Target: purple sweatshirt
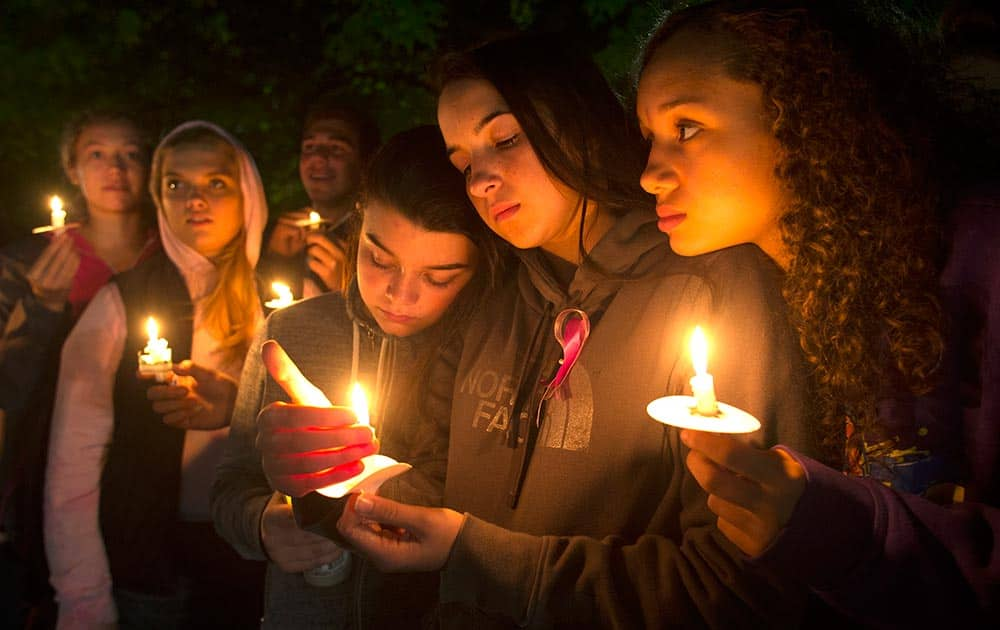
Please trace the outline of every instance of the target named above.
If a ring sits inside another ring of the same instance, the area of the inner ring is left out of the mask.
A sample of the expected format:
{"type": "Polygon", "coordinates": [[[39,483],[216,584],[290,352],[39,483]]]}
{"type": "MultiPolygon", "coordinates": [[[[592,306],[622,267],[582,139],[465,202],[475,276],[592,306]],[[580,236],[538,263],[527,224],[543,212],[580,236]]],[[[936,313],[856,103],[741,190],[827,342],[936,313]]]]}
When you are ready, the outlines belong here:
{"type": "Polygon", "coordinates": [[[965,502],[941,505],[917,495],[896,491],[873,479],[846,476],[789,449],[806,471],[808,484],[785,531],[754,563],[803,581],[835,607],[867,624],[884,627],[997,627],[1000,618],[1000,456],[1000,190],[993,189],[968,198],[954,213],[952,252],[941,280],[948,312],[956,318],[958,363],[963,368],[961,387],[964,415],[958,437],[965,465],[965,502]]]}

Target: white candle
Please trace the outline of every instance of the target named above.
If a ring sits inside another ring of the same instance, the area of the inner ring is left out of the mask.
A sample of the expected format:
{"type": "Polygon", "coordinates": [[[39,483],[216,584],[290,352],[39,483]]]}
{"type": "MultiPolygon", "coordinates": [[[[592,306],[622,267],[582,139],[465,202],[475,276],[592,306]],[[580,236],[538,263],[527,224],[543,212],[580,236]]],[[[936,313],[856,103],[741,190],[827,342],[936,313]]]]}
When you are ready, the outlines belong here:
{"type": "Polygon", "coordinates": [[[290,287],[286,284],[279,281],[274,281],[271,286],[275,298],[264,303],[267,308],[276,309],[287,307],[293,303],[294,299],[290,287]]]}
{"type": "Polygon", "coordinates": [[[714,379],[707,369],[708,342],[700,326],[696,326],[690,340],[690,351],[695,374],[690,380],[693,395],[696,403],[695,408],[696,413],[707,416],[713,416],[718,414],[718,408],[714,388],[714,379]]]}
{"type": "Polygon", "coordinates": [[[159,331],[157,323],[153,317],[148,317],[146,325],[148,339],[147,344],[139,354],[138,358],[140,374],[154,376],[157,382],[164,382],[169,379],[172,368],[172,351],[168,344],[167,340],[158,336],[159,331]]]}
{"type": "Polygon", "coordinates": [[[49,205],[50,209],[50,224],[53,229],[64,227],[67,213],[63,208],[63,203],[60,197],[54,194],[50,199],[49,205]]]}

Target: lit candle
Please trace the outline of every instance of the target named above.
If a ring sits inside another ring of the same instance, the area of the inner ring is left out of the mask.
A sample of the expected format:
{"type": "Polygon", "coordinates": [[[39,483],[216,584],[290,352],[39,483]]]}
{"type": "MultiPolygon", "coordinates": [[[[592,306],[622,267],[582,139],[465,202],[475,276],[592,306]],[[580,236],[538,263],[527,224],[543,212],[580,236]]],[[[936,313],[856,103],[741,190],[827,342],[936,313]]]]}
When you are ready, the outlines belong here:
{"type": "Polygon", "coordinates": [[[277,309],[286,307],[292,304],[294,300],[290,287],[286,284],[279,281],[274,281],[271,286],[275,298],[266,302],[265,307],[272,309],[277,309]]]}
{"type": "Polygon", "coordinates": [[[350,395],[352,408],[357,418],[357,422],[367,426],[371,426],[370,422],[369,409],[366,395],[360,383],[356,382],[352,386],[350,395]]]}
{"type": "Polygon", "coordinates": [[[167,340],[158,336],[159,331],[157,323],[153,317],[148,317],[146,325],[148,339],[147,344],[138,356],[138,367],[140,375],[152,375],[157,382],[166,382],[171,377],[172,363],[172,351],[168,344],[167,340]]]}
{"type": "MultiPolygon", "coordinates": [[[[358,476],[317,490],[322,495],[333,498],[340,498],[352,492],[364,492],[375,493],[384,481],[410,469],[410,465],[381,454],[367,455],[361,459],[365,469],[358,476]]],[[[351,405],[358,423],[367,426],[371,426],[369,406],[365,392],[360,383],[355,382],[351,387],[350,395],[351,405]]]]}
{"type": "Polygon", "coordinates": [[[60,197],[54,194],[50,199],[49,206],[51,211],[50,216],[50,224],[53,229],[65,227],[66,212],[63,208],[63,203],[60,197]]]}
{"type": "Polygon", "coordinates": [[[320,225],[322,221],[322,217],[318,212],[314,211],[309,211],[308,221],[305,228],[310,229],[317,229],[320,225]]]}
{"type": "Polygon", "coordinates": [[[707,369],[708,342],[700,326],[696,326],[690,341],[690,352],[695,374],[690,380],[693,395],[695,399],[695,413],[706,416],[713,416],[718,414],[718,408],[714,388],[714,379],[707,369]]]}
{"type": "Polygon", "coordinates": [[[707,338],[700,327],[696,327],[690,338],[689,349],[695,373],[690,380],[693,396],[676,395],[660,397],[647,404],[647,413],[654,419],[664,424],[681,428],[720,433],[748,433],[758,430],[761,424],[753,415],[732,405],[717,401],[714,389],[714,379],[707,369],[708,345],[707,338]]]}
{"type": "Polygon", "coordinates": [[[32,233],[36,234],[59,230],[66,227],[66,220],[67,212],[65,211],[63,202],[59,196],[54,195],[49,198],[50,218],[50,224],[32,229],[32,233]]]}

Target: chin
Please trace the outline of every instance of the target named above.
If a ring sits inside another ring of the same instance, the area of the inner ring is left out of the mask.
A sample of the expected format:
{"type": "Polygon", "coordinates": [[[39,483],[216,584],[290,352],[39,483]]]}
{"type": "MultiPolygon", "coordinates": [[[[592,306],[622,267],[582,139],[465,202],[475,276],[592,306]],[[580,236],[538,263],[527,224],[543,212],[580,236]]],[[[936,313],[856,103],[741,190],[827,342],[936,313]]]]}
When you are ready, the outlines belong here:
{"type": "Polygon", "coordinates": [[[409,323],[403,324],[386,320],[381,318],[375,318],[379,326],[386,334],[402,338],[407,337],[419,331],[419,325],[415,323],[409,323]]]}
{"type": "Polygon", "coordinates": [[[670,247],[675,253],[682,256],[689,257],[705,254],[721,248],[718,247],[711,247],[707,245],[698,243],[692,243],[681,238],[671,235],[669,238],[670,247]]]}

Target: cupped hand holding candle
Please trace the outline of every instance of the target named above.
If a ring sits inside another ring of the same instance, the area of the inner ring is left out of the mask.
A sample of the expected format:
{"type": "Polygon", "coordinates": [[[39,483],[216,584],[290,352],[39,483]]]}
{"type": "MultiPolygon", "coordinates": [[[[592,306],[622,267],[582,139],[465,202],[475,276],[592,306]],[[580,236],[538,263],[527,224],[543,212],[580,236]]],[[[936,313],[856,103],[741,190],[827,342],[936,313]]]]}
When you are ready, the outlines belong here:
{"type": "Polygon", "coordinates": [[[141,376],[153,376],[157,382],[165,382],[171,378],[172,365],[172,351],[166,339],[159,337],[159,327],[154,317],[148,317],[146,324],[146,330],[148,337],[147,345],[138,353],[138,371],[141,376]]]}
{"type": "Polygon", "coordinates": [[[65,306],[73,286],[75,276],[80,264],[81,258],[75,247],[72,237],[64,232],[55,235],[26,273],[25,278],[28,282],[35,297],[42,306],[53,312],[61,312],[65,306]]]}
{"type": "Polygon", "coordinates": [[[708,506],[718,517],[718,529],[747,555],[756,556],[769,547],[789,521],[806,486],[805,469],[784,449],[761,450],[735,437],[699,431],[682,431],[680,436],[683,443],[691,449],[686,459],[686,463],[694,478],[716,500],[709,500],[708,506]]]}
{"type": "Polygon", "coordinates": [[[147,389],[146,396],[151,401],[154,412],[162,415],[164,423],[175,428],[186,430],[214,430],[229,426],[239,384],[233,378],[218,370],[196,364],[188,359],[172,366],[173,377],[170,383],[154,385],[147,389]]]}
{"type": "MultiPolygon", "coordinates": [[[[258,442],[261,451],[264,471],[273,488],[294,497],[299,497],[313,491],[321,491],[329,496],[341,496],[357,489],[362,482],[372,479],[371,483],[385,481],[377,475],[395,464],[394,475],[410,467],[383,456],[370,459],[379,449],[371,427],[359,421],[367,416],[367,408],[354,410],[347,407],[333,406],[323,392],[307,380],[277,342],[268,340],[261,348],[262,360],[272,377],[292,399],[293,404],[273,403],[265,407],[259,415],[258,442]]],[[[368,492],[373,489],[360,487],[368,492]]]]}

